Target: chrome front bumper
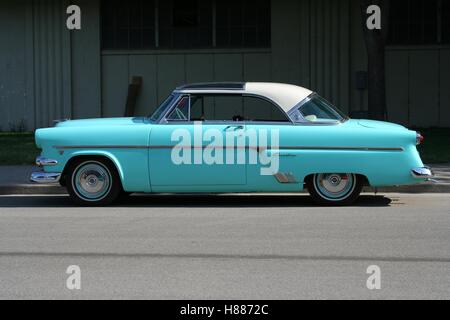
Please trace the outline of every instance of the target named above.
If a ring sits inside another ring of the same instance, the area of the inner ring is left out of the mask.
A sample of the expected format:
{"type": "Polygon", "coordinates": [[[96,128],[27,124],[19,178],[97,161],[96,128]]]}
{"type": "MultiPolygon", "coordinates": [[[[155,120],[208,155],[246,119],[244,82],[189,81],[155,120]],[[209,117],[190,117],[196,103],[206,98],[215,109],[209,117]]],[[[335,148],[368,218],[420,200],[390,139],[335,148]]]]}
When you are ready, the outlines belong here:
{"type": "Polygon", "coordinates": [[[54,173],[38,172],[34,172],[31,174],[30,181],[37,183],[41,183],[43,184],[50,183],[57,183],[60,181],[61,177],[61,173],[54,173]]]}
{"type": "MultiPolygon", "coordinates": [[[[34,172],[31,174],[30,181],[32,182],[44,184],[51,183],[57,183],[60,181],[61,177],[61,173],[50,173],[42,171],[38,171],[40,172],[34,172]]],[[[36,164],[38,167],[51,166],[55,166],[59,163],[58,162],[57,160],[50,159],[40,156],[36,158],[36,164]]]]}
{"type": "Polygon", "coordinates": [[[45,158],[40,156],[36,158],[36,164],[38,167],[49,166],[56,166],[58,163],[58,161],[56,160],[45,158]]]}
{"type": "Polygon", "coordinates": [[[415,168],[411,170],[411,173],[414,178],[421,179],[430,179],[434,177],[434,173],[432,172],[431,168],[427,167],[423,167],[419,168],[415,168]]]}

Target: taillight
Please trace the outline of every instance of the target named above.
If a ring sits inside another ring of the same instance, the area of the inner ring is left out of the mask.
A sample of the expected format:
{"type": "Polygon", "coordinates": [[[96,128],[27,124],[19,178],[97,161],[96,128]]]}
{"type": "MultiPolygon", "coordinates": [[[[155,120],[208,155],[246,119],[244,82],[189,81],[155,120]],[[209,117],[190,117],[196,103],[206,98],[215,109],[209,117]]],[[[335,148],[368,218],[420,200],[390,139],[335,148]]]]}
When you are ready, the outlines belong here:
{"type": "Polygon", "coordinates": [[[420,132],[417,132],[416,139],[416,144],[419,145],[423,143],[424,139],[424,138],[420,132]]]}

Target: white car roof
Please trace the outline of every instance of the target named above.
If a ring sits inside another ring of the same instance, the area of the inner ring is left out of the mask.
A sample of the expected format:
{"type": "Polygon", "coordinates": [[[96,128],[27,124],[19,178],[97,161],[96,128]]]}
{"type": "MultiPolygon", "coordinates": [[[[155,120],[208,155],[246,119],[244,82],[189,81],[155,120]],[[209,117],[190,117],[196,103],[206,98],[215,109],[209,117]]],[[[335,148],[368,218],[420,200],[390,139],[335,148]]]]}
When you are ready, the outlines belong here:
{"type": "Polygon", "coordinates": [[[285,112],[289,111],[299,103],[313,93],[312,91],[302,87],[294,85],[281,83],[259,82],[251,82],[243,83],[236,82],[232,83],[204,83],[187,85],[177,88],[176,91],[182,93],[201,93],[224,94],[234,94],[232,93],[254,95],[264,97],[278,104],[285,112]]]}

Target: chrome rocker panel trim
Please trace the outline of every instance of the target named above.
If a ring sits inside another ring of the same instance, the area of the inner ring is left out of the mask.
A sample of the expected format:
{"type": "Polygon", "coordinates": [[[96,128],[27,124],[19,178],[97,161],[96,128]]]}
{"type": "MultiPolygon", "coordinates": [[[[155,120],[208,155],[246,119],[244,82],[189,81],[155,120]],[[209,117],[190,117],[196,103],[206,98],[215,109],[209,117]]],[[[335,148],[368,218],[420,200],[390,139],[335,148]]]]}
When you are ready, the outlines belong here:
{"type": "Polygon", "coordinates": [[[61,177],[61,173],[56,173],[38,172],[34,172],[31,174],[30,181],[33,182],[42,184],[51,183],[57,183],[60,181],[61,177]]]}
{"type": "Polygon", "coordinates": [[[423,179],[429,179],[433,177],[434,177],[434,175],[432,171],[429,167],[424,167],[420,168],[415,168],[411,170],[411,173],[414,178],[423,179]]]}
{"type": "Polygon", "coordinates": [[[56,166],[58,163],[58,161],[53,159],[48,159],[40,156],[36,158],[36,164],[38,167],[49,166],[56,166]]]}

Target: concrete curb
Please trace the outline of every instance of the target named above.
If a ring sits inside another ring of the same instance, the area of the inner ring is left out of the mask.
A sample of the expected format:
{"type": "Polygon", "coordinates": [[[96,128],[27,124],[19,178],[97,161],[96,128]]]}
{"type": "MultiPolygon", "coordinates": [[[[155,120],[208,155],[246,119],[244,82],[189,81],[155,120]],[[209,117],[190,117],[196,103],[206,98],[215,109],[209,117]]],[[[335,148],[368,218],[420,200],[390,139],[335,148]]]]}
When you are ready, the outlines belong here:
{"type": "Polygon", "coordinates": [[[427,184],[422,185],[418,185],[410,186],[386,187],[376,189],[369,187],[364,188],[364,192],[390,193],[407,193],[411,194],[432,193],[450,193],[450,185],[446,184],[427,185],[427,184]]]}
{"type": "Polygon", "coordinates": [[[19,185],[5,186],[0,186],[0,195],[40,195],[61,194],[67,194],[66,189],[58,185],[37,185],[17,184],[19,185]]]}
{"type": "MultiPolygon", "coordinates": [[[[16,184],[18,185],[4,186],[0,186],[0,195],[53,195],[68,194],[65,188],[58,185],[46,185],[24,184],[16,184]]],[[[431,185],[425,184],[423,185],[405,186],[380,188],[376,190],[370,187],[364,188],[364,192],[371,193],[377,192],[378,193],[407,193],[411,194],[430,193],[450,193],[450,184],[439,184],[431,185]]],[[[304,191],[300,193],[307,193],[304,191]]]]}

